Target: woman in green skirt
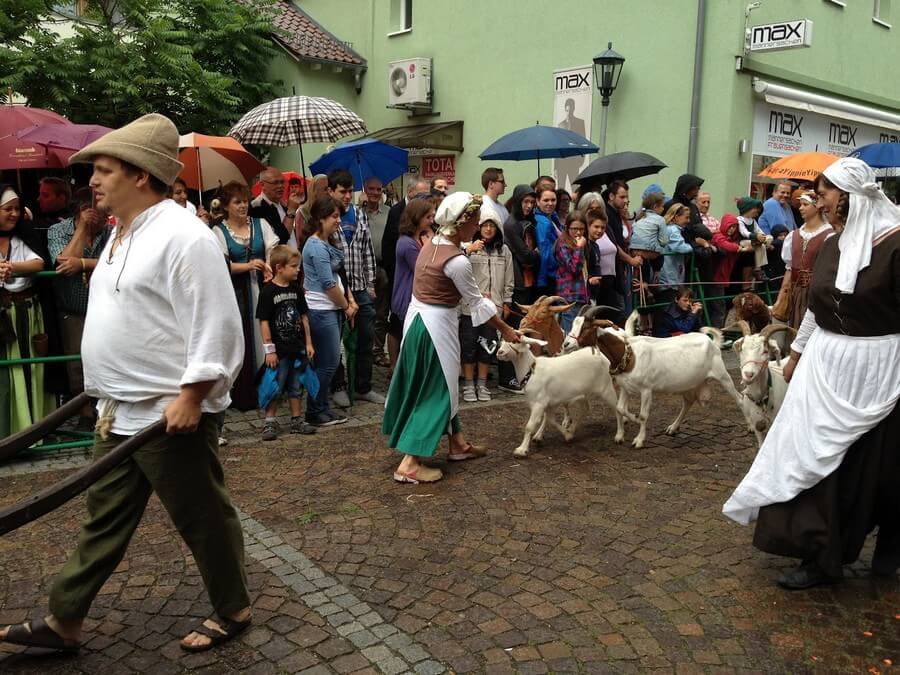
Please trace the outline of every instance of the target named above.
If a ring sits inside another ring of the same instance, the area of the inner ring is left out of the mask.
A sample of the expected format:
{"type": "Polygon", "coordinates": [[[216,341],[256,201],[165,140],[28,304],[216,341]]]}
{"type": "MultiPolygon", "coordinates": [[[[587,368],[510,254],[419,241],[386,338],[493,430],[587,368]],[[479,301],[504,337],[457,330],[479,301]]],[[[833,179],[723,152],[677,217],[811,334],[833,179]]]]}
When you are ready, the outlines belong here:
{"type": "Polygon", "coordinates": [[[405,318],[403,339],[396,369],[390,385],[381,432],[388,435],[390,447],[403,453],[404,457],[393,475],[394,480],[403,483],[434,482],[442,478],[441,470],[422,464],[421,459],[435,455],[442,434],[450,437],[449,461],[461,461],[483,456],[484,451],[466,442],[458,417],[458,382],[460,371],[460,348],[458,334],[458,305],[463,301],[470,311],[473,327],[487,323],[498,330],[505,341],[518,342],[519,335],[498,316],[495,302],[482,296],[475,281],[470,262],[461,249],[461,243],[471,240],[478,225],[481,196],[459,191],[444,199],[434,218],[439,231],[421,250],[416,262],[411,301],[405,318]]]}
{"type": "MultiPolygon", "coordinates": [[[[28,276],[44,269],[44,260],[24,240],[20,227],[21,207],[19,197],[11,187],[0,185],[0,355],[4,359],[18,359],[42,355],[46,351],[47,341],[39,299],[33,286],[34,280],[28,276]]],[[[52,411],[55,404],[53,396],[44,391],[44,364],[30,364],[17,366],[0,367],[0,438],[4,438],[29,426],[52,411]]]]}

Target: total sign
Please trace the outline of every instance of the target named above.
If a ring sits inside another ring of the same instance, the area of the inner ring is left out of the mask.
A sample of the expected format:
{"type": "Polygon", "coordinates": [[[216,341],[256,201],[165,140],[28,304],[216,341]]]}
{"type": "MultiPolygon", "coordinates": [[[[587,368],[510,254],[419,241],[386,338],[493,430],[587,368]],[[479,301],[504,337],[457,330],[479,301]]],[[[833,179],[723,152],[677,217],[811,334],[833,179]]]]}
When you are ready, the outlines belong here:
{"type": "Polygon", "coordinates": [[[430,156],[423,156],[421,160],[421,178],[429,180],[436,177],[442,177],[446,179],[449,185],[455,185],[455,156],[451,155],[434,155],[430,156]]]}
{"type": "Polygon", "coordinates": [[[747,29],[749,44],[749,51],[754,52],[770,51],[802,47],[807,47],[811,45],[813,24],[812,20],[802,19],[755,26],[747,29]]]}

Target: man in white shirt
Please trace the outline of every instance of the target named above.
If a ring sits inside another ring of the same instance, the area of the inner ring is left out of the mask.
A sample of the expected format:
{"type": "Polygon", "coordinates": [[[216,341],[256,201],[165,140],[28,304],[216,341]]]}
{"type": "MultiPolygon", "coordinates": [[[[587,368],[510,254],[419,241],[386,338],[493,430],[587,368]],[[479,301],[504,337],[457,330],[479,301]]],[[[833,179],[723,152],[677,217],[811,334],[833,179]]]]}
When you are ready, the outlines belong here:
{"type": "Polygon", "coordinates": [[[490,167],[483,172],[481,179],[481,183],[484,190],[481,212],[482,218],[491,213],[492,218],[502,227],[506,222],[509,216],[508,210],[497,199],[505,192],[506,184],[502,169],[490,167]]]}
{"type": "Polygon", "coordinates": [[[217,428],[213,414],[227,408],[230,388],[244,358],[241,322],[227,267],[212,232],[191,214],[164,195],[183,166],[177,159],[179,134],[174,124],[163,115],[149,114],[103,137],[72,156],[72,162],[93,162],[92,186],[98,208],[112,213],[118,222],[92,275],[82,348],[86,392],[99,400],[98,438],[93,451],[96,460],[148,425],[164,419],[167,434],[152,439],[90,487],[87,494],[88,518],[82,527],[77,549],[51,587],[48,617],[0,630],[0,641],[70,651],[80,647],[82,625],[96,595],[122,559],[152,493],[156,493],[194,557],[218,618],[206,620],[180,642],[185,651],[203,651],[234,637],[250,625],[251,613],[247,589],[241,526],[227,490],[217,452],[217,428]]]}

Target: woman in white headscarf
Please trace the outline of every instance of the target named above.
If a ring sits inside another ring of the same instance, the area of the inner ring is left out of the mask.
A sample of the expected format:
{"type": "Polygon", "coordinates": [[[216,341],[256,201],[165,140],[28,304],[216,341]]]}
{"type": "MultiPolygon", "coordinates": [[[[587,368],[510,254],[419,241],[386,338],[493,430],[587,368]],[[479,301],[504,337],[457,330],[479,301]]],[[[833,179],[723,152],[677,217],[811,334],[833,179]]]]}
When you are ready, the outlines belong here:
{"type": "Polygon", "coordinates": [[[900,393],[900,210],[883,194],[870,167],[860,160],[845,158],[833,163],[816,181],[817,192],[829,221],[840,234],[825,241],[819,254],[809,290],[809,304],[784,373],[791,383],[778,415],[749,472],[722,509],[726,515],[744,525],[757,518],[754,545],[766,552],[803,559],[800,566],[784,575],[777,583],[793,591],[840,580],[843,566],[856,560],[870,531],[879,528],[871,569],[875,575],[894,576],[900,564],[900,408],[896,406],[900,393]]]}
{"type": "Polygon", "coordinates": [[[468,443],[462,433],[458,415],[458,381],[460,373],[460,348],[458,334],[458,306],[461,301],[468,305],[474,327],[487,323],[499,330],[504,340],[518,342],[518,334],[501,319],[493,302],[481,295],[473,274],[471,264],[460,247],[461,242],[471,240],[478,225],[482,197],[459,191],[443,199],[435,217],[438,233],[422,247],[416,262],[411,300],[404,320],[404,333],[398,361],[388,393],[381,432],[388,435],[390,447],[405,455],[393,476],[395,481],[406,483],[434,482],[442,478],[441,470],[421,464],[421,459],[435,454],[442,435],[449,434],[449,461],[460,461],[483,456],[485,451],[468,443]]]}
{"type": "MultiPolygon", "coordinates": [[[[39,247],[26,232],[21,231],[20,221],[22,210],[19,197],[10,186],[0,185],[0,359],[17,359],[46,355],[48,337],[44,328],[41,307],[32,275],[44,269],[44,259],[33,249],[39,247]]],[[[54,398],[44,387],[44,363],[0,367],[0,438],[16,433],[38,421],[54,409],[54,398]]]]}

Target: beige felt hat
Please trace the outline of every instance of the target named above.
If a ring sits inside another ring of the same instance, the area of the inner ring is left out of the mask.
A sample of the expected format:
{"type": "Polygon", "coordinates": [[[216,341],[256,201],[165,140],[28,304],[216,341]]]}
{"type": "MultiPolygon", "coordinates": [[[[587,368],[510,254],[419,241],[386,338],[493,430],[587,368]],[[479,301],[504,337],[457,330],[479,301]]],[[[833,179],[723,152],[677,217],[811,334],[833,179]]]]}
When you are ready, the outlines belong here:
{"type": "Polygon", "coordinates": [[[183,165],[177,158],[178,154],[179,134],[177,128],[169,118],[157,113],[150,113],[139,118],[128,124],[105,135],[71,156],[69,163],[90,163],[98,156],[109,156],[131,164],[146,171],[167,185],[171,185],[183,169],[183,165]]]}

